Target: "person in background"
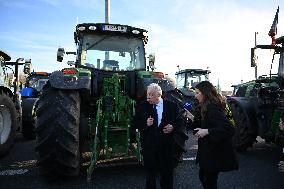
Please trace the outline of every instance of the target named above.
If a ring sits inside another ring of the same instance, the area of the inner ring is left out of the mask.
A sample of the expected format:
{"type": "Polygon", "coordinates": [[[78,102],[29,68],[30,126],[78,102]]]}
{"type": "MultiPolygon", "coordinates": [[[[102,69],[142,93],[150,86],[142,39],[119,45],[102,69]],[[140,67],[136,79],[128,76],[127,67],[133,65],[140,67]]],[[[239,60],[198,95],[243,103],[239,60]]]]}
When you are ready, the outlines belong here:
{"type": "Polygon", "coordinates": [[[134,115],[133,125],[135,129],[139,129],[141,133],[141,139],[142,153],[144,162],[144,166],[146,171],[146,189],[156,189],[156,178],[160,173],[160,183],[161,189],[173,189],[173,170],[175,165],[173,155],[173,148],[174,144],[173,133],[177,126],[176,122],[178,114],[178,108],[176,104],[172,102],[166,100],[162,98],[162,91],[160,86],[155,83],[151,83],[147,88],[147,100],[137,105],[136,112],[135,117],[134,115]]]}
{"type": "Polygon", "coordinates": [[[193,120],[192,126],[194,129],[193,131],[195,136],[198,137],[198,148],[196,160],[196,163],[198,163],[200,168],[199,173],[199,177],[204,189],[217,189],[217,184],[218,176],[220,172],[236,170],[238,169],[238,162],[235,150],[234,151],[232,140],[235,130],[232,124],[226,116],[226,103],[221,95],[217,92],[215,87],[208,81],[203,81],[196,85],[195,90],[195,97],[199,102],[199,107],[197,107],[196,115],[194,117],[190,112],[186,112],[185,116],[193,120]]]}

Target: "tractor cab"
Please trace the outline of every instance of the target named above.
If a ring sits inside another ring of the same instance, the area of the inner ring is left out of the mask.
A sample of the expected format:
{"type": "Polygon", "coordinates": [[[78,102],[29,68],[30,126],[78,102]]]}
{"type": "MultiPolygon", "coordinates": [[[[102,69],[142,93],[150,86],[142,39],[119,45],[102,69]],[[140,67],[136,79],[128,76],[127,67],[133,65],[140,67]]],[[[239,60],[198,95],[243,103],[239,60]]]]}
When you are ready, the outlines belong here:
{"type": "Polygon", "coordinates": [[[184,69],[186,70],[181,70],[177,72],[176,73],[176,83],[178,88],[195,88],[195,87],[199,82],[209,80],[209,73],[211,73],[211,71],[210,70],[196,69],[184,69]]]}
{"type": "Polygon", "coordinates": [[[194,92],[193,90],[195,87],[199,82],[209,80],[209,73],[211,73],[211,71],[210,70],[196,69],[184,69],[186,70],[181,70],[177,72],[176,73],[176,81],[177,89],[181,91],[184,95],[189,96],[194,96],[194,92]]]}
{"type": "Polygon", "coordinates": [[[43,86],[47,83],[50,73],[44,72],[31,72],[27,78],[26,79],[25,87],[20,91],[22,97],[31,97],[33,98],[38,97],[38,96],[41,92],[43,88],[43,86]]]}
{"type": "MultiPolygon", "coordinates": [[[[74,34],[75,42],[77,46],[77,50],[76,67],[82,67],[94,68],[99,70],[110,71],[119,71],[146,70],[146,63],[145,50],[144,46],[147,42],[147,31],[142,29],[136,28],[130,26],[113,24],[97,24],[85,23],[83,24],[77,24],[76,30],[74,34]]],[[[58,61],[62,60],[65,53],[64,49],[60,48],[58,51],[58,61]]]]}

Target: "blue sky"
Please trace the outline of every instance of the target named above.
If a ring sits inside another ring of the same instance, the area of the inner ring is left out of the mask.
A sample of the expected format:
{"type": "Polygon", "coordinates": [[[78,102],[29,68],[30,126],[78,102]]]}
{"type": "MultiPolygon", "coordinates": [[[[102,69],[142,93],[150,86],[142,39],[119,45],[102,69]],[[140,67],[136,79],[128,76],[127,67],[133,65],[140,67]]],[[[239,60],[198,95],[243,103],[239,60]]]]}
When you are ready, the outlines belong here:
{"type": "MultiPolygon", "coordinates": [[[[238,83],[242,80],[247,81],[254,78],[254,68],[250,68],[250,48],[254,46],[254,32],[258,31],[257,40],[258,44],[270,44],[271,41],[267,34],[272,23],[278,5],[280,6],[278,30],[278,36],[284,35],[284,1],[274,0],[184,0],[110,0],[110,22],[135,26],[148,30],[149,40],[147,47],[147,53],[155,53],[157,70],[165,72],[173,77],[178,65],[181,69],[190,68],[209,68],[212,72],[210,79],[216,85],[219,78],[222,90],[231,90],[230,85],[238,83]]],[[[75,50],[75,45],[73,39],[73,33],[75,29],[77,17],[79,22],[104,22],[105,11],[104,0],[0,0],[0,16],[1,20],[0,33],[0,48],[10,54],[13,60],[19,57],[32,58],[33,68],[37,71],[52,71],[67,67],[65,63],[56,62],[56,49],[61,46],[68,50],[75,50]]],[[[259,74],[269,74],[272,52],[266,51],[259,51],[259,74]]],[[[274,74],[277,70],[277,61],[273,65],[274,74]]]]}

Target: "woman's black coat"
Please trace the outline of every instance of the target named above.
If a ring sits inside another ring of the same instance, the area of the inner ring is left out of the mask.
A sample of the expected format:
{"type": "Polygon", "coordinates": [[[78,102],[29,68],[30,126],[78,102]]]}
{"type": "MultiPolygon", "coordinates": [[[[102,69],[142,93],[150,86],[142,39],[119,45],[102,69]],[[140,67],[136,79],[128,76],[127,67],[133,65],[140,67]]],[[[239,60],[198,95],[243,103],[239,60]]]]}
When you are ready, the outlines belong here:
{"type": "Polygon", "coordinates": [[[207,112],[204,119],[198,120],[200,119],[194,120],[193,127],[197,128],[198,127],[204,129],[208,129],[209,134],[202,138],[198,138],[198,149],[196,161],[199,165],[202,170],[210,172],[216,172],[229,171],[238,169],[238,163],[236,154],[233,146],[232,139],[235,129],[230,123],[226,116],[221,107],[213,104],[209,104],[207,108],[207,112]]]}

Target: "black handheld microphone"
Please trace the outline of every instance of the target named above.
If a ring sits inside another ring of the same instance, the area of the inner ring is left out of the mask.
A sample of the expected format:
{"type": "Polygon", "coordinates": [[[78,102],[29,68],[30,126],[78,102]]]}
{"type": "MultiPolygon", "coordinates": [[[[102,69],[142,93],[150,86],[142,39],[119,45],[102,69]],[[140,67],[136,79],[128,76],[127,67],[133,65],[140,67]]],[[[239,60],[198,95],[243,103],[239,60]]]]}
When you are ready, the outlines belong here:
{"type": "Polygon", "coordinates": [[[177,118],[182,117],[183,117],[183,114],[187,111],[185,110],[190,111],[193,107],[193,106],[191,102],[185,102],[187,103],[183,104],[182,109],[177,117],[177,118]]]}

